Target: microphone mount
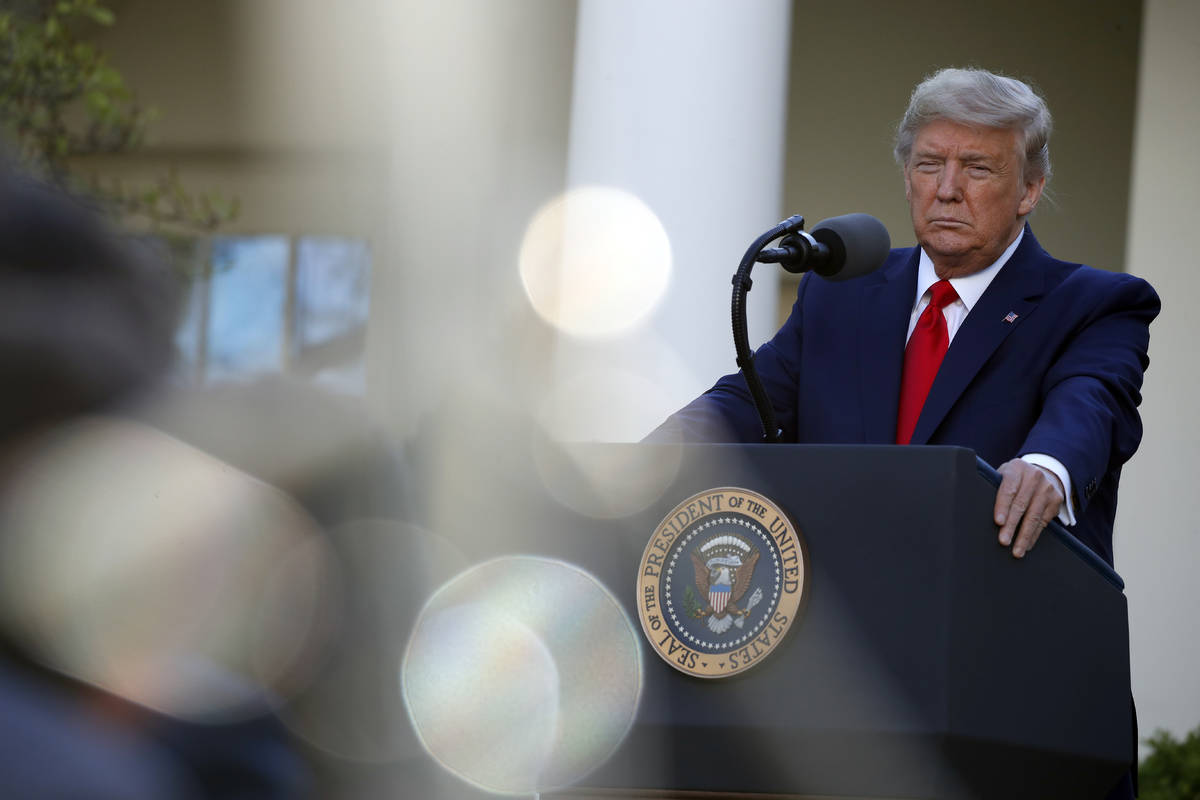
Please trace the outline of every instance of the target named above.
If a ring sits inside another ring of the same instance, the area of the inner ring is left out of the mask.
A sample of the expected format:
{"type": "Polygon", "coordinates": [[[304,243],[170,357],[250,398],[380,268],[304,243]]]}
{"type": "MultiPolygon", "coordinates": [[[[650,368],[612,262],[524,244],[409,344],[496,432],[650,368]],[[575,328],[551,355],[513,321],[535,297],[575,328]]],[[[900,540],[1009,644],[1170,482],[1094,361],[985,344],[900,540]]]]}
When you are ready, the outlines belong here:
{"type": "MultiPolygon", "coordinates": [[[[826,261],[830,255],[830,247],[816,240],[811,234],[800,229],[781,238],[778,248],[766,248],[760,251],[755,260],[760,263],[778,263],[786,270],[794,274],[802,273],[808,269],[807,265],[811,260],[826,261]]],[[[803,225],[803,217],[799,222],[803,225]]]]}

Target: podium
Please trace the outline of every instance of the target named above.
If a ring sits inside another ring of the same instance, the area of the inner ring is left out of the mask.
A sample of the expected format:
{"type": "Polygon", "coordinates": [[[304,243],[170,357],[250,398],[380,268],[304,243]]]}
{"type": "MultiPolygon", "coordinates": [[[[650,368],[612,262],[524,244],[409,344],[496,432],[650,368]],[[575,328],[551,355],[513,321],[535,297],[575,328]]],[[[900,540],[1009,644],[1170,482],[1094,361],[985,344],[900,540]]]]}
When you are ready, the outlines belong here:
{"type": "MultiPolygon", "coordinates": [[[[541,538],[542,546],[588,570],[612,590],[636,621],[638,564],[653,530],[680,500],[715,487],[740,487],[767,496],[789,515],[806,543],[809,572],[806,604],[779,646],[757,666],[731,678],[711,680],[685,675],[660,658],[643,636],[644,686],[635,725],[614,754],[580,783],[600,793],[767,795],[794,797],[977,798],[1102,798],[1128,768],[1133,754],[1126,599],[1120,577],[1055,523],[1043,533],[1035,549],[1020,561],[997,542],[992,516],[996,476],[967,449],[948,447],[748,445],[683,445],[673,476],[649,506],[618,519],[575,519],[568,535],[541,538]]],[[[666,445],[591,445],[616,462],[666,454],[666,445]]]]}

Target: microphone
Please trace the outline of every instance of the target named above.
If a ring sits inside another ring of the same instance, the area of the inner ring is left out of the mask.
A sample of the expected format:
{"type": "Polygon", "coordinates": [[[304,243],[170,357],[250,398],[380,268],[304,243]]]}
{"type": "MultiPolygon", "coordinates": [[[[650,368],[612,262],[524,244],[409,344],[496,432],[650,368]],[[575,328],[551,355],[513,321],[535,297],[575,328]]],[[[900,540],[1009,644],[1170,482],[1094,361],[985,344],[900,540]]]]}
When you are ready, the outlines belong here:
{"type": "Polygon", "coordinates": [[[873,216],[862,213],[853,213],[827,219],[817,224],[810,234],[800,230],[785,236],[779,243],[780,247],[761,250],[755,260],[766,263],[778,263],[789,272],[798,273],[811,270],[827,280],[842,281],[859,277],[873,271],[883,264],[890,251],[890,237],[884,225],[873,216]]]}

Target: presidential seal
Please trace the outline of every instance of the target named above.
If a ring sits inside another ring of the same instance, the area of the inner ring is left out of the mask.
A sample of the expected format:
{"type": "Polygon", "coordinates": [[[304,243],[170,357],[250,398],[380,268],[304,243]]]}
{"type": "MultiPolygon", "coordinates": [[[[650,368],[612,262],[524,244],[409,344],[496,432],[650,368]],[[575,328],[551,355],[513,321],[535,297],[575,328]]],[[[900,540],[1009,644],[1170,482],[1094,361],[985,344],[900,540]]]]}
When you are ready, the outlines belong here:
{"type": "Polygon", "coordinates": [[[808,560],[800,534],[785,512],[764,496],[746,489],[727,487],[704,491],[683,501],[662,520],[648,542],[640,563],[637,601],[642,629],[656,652],[673,667],[687,674],[704,678],[724,678],[753,667],[777,647],[796,618],[806,593],[808,560]]]}

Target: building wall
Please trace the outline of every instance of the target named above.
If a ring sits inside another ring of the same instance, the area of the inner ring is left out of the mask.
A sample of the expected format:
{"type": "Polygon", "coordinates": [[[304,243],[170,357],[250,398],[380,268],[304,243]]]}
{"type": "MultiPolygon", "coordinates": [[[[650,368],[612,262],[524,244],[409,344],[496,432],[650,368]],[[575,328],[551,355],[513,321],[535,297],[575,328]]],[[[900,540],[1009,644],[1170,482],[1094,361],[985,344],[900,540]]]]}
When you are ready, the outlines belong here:
{"type": "Polygon", "coordinates": [[[160,111],[143,148],[134,155],[93,158],[86,166],[136,184],[147,184],[174,167],[189,190],[238,198],[243,212],[222,232],[370,235],[378,225],[387,125],[375,123],[378,98],[387,96],[385,26],[379,24],[383,9],[369,0],[351,0],[335,15],[324,14],[321,3],[303,2],[213,0],[202,3],[118,0],[112,3],[118,22],[97,37],[142,103],[160,111]]]}

